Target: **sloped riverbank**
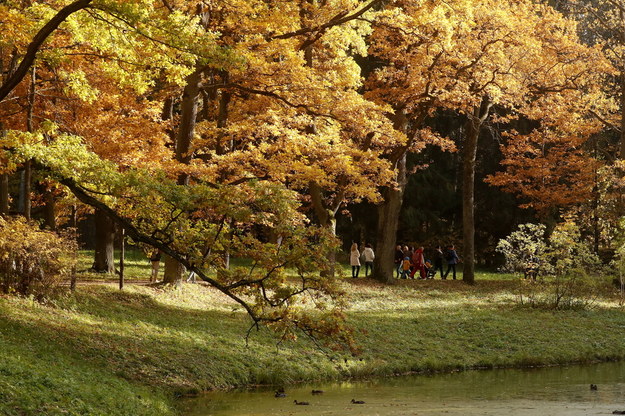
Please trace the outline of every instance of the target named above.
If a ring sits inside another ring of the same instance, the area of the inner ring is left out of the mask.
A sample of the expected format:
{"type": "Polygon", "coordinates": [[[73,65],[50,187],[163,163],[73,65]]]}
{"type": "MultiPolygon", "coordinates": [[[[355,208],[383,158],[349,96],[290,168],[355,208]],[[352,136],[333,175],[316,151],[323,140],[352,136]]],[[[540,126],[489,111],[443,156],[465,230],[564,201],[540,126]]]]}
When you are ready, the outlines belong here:
{"type": "Polygon", "coordinates": [[[266,384],[287,385],[304,381],[324,381],[423,372],[462,370],[471,368],[516,367],[625,359],[625,312],[618,304],[617,294],[607,289],[592,309],[555,311],[519,306],[516,301],[517,281],[508,276],[484,275],[474,287],[458,281],[406,281],[393,286],[383,286],[368,280],[344,281],[351,300],[348,316],[363,352],[359,356],[320,350],[306,339],[278,345],[269,330],[253,331],[246,346],[245,335],[250,323],[241,309],[213,290],[201,284],[187,284],[179,291],[130,284],[122,293],[111,284],[92,284],[80,286],[76,294],[47,305],[13,297],[0,297],[0,413],[10,415],[68,414],[157,415],[177,413],[176,397],[204,390],[266,384]]]}

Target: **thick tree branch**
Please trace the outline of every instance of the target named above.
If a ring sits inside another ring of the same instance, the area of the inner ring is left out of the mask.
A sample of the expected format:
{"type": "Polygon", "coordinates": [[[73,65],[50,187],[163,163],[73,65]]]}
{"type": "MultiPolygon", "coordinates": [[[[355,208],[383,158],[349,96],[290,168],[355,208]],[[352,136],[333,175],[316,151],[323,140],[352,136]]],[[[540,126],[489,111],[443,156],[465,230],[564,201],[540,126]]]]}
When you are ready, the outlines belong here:
{"type": "Polygon", "coordinates": [[[331,27],[339,25],[358,18],[373,7],[382,2],[382,0],[373,0],[358,11],[350,15],[345,12],[340,13],[327,22],[323,24],[312,27],[303,28],[296,31],[290,32],[275,36],[273,36],[273,39],[285,39],[315,32],[324,31],[331,27]]]}
{"type": "Polygon", "coordinates": [[[37,53],[42,45],[55,29],[72,14],[88,7],[92,0],[78,0],[61,9],[50,21],[43,26],[35,36],[27,48],[26,53],[20,64],[16,70],[0,87],[0,102],[21,82],[28,72],[34,61],[37,53]]]}
{"type": "Polygon", "coordinates": [[[276,93],[268,91],[256,89],[246,87],[242,85],[234,83],[231,83],[226,86],[231,87],[238,89],[247,93],[261,95],[271,97],[276,99],[282,102],[288,106],[293,108],[302,109],[308,114],[314,116],[320,117],[324,117],[336,120],[336,117],[331,114],[327,114],[321,113],[312,109],[308,106],[303,104],[292,103],[287,99],[276,93]]]}
{"type": "MultiPolygon", "coordinates": [[[[228,286],[223,285],[217,281],[207,276],[200,268],[196,266],[178,252],[171,249],[168,245],[164,244],[159,240],[146,235],[140,231],[127,219],[117,214],[114,210],[104,203],[92,196],[82,187],[71,178],[58,178],[58,181],[69,188],[76,197],[82,202],[88,205],[101,210],[115,222],[126,230],[128,236],[135,241],[144,243],[159,249],[164,253],[178,261],[188,269],[196,273],[199,277],[243,307],[255,323],[267,320],[257,314],[245,300],[232,293],[228,286]]],[[[44,166],[37,163],[37,168],[44,171],[49,170],[44,166]]]]}
{"type": "Polygon", "coordinates": [[[590,113],[593,116],[602,123],[608,128],[620,133],[621,133],[621,127],[613,123],[606,119],[594,110],[591,110],[590,113]]]}

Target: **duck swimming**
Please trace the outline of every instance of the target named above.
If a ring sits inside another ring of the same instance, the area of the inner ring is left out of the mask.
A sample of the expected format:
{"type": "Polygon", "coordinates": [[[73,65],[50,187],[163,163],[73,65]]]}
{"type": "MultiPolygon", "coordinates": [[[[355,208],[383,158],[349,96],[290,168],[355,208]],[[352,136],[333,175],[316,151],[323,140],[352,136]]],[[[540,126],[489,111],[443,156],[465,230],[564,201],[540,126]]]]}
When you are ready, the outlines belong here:
{"type": "Polygon", "coordinates": [[[323,393],[325,392],[321,390],[315,390],[313,389],[311,393],[314,395],[324,394],[323,393]]]}
{"type": "Polygon", "coordinates": [[[361,400],[357,400],[353,399],[351,401],[352,404],[365,404],[365,402],[361,400]]]}
{"type": "Polygon", "coordinates": [[[303,401],[294,400],[294,403],[297,405],[309,405],[309,402],[303,401]]]}

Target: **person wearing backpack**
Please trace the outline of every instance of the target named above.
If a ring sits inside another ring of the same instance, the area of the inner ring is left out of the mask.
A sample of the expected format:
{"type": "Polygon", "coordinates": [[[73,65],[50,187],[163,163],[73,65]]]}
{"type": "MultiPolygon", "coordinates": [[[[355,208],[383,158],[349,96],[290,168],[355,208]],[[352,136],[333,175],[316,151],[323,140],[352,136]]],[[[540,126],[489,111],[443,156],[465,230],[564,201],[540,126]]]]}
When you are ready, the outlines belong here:
{"type": "Polygon", "coordinates": [[[453,280],[456,280],[456,265],[460,260],[457,254],[453,245],[449,245],[445,253],[445,258],[448,266],[443,279],[446,279],[450,271],[453,271],[453,280]]]}

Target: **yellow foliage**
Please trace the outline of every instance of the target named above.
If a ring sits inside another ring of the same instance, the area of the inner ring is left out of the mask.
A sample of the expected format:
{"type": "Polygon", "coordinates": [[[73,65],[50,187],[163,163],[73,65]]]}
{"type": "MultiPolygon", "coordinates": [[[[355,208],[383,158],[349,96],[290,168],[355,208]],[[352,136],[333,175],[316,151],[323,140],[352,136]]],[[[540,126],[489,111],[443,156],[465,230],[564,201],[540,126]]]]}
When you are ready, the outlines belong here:
{"type": "Polygon", "coordinates": [[[15,292],[27,296],[31,295],[40,299],[57,291],[60,284],[69,278],[76,261],[75,251],[77,247],[75,240],[61,236],[53,232],[40,230],[37,224],[29,223],[22,218],[6,218],[0,217],[0,289],[7,294],[15,292]]]}

